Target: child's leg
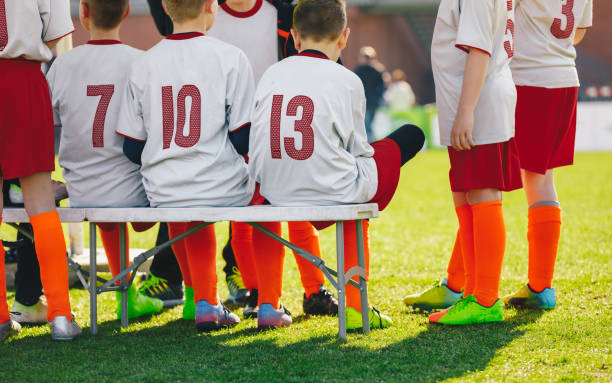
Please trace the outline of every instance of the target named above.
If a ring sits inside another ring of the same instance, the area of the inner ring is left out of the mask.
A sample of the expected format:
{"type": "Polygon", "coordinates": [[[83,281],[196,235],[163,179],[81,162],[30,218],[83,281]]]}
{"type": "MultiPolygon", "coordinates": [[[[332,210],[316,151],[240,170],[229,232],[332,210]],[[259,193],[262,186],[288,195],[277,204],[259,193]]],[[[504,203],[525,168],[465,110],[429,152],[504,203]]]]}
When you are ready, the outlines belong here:
{"type": "Polygon", "coordinates": [[[503,214],[501,196],[501,191],[492,189],[481,189],[468,191],[468,200],[470,200],[473,217],[474,243],[475,277],[474,294],[479,304],[488,307],[492,306],[498,299],[499,285],[506,242],[506,231],[503,214]]]}
{"type": "MultiPolygon", "coordinates": [[[[5,263],[5,253],[2,241],[0,239],[0,324],[7,323],[10,317],[7,300],[6,282],[5,263]]],[[[2,184],[3,180],[1,170],[0,173],[0,228],[2,223],[3,199],[2,184]]]]}
{"type": "MultiPolygon", "coordinates": [[[[319,258],[321,257],[318,233],[310,222],[289,222],[288,225],[290,242],[319,258]]],[[[316,267],[311,263],[294,252],[294,256],[300,273],[302,285],[304,288],[306,298],[319,292],[319,288],[324,284],[325,278],[321,270],[316,267]]]]}
{"type": "Polygon", "coordinates": [[[459,237],[462,256],[464,275],[463,295],[466,296],[473,294],[475,283],[475,264],[474,241],[473,213],[471,207],[467,202],[466,193],[458,192],[453,192],[453,198],[455,205],[455,209],[459,223],[459,237]]]}
{"type": "Polygon", "coordinates": [[[452,291],[459,292],[464,287],[465,283],[465,273],[463,255],[461,247],[461,242],[460,229],[458,229],[454,245],[447,269],[447,285],[452,291]]]}
{"type": "MultiPolygon", "coordinates": [[[[255,258],[255,266],[257,271],[258,283],[258,305],[260,306],[265,303],[271,304],[277,310],[280,306],[280,298],[282,294],[282,285],[284,254],[284,248],[282,244],[256,229],[253,229],[253,245],[257,255],[255,258]]],[[[260,225],[278,235],[282,235],[281,222],[267,222],[260,225]]]]}
{"type": "MultiPolygon", "coordinates": [[[[344,251],[345,273],[351,268],[358,265],[356,221],[344,221],[344,251]]],[[[355,287],[347,283],[346,290],[346,305],[360,312],[361,312],[361,302],[360,291],[355,287]]],[[[369,237],[368,233],[369,227],[369,222],[366,220],[362,220],[364,247],[365,265],[367,277],[365,281],[369,281],[369,264],[370,260],[369,241],[369,237]]],[[[359,283],[359,277],[354,277],[353,280],[359,283]]]]}
{"type": "Polygon", "coordinates": [[[553,171],[552,168],[543,174],[522,170],[523,181],[529,207],[528,214],[529,269],[528,274],[529,286],[533,291],[538,292],[551,287],[553,278],[561,227],[561,210],[554,184],[553,171]]]}
{"type": "MultiPolygon", "coordinates": [[[[214,225],[210,225],[185,238],[185,246],[188,261],[191,272],[191,280],[194,290],[194,297],[196,302],[203,300],[214,306],[219,303],[217,291],[216,254],[216,241],[214,225]]],[[[192,229],[200,224],[199,222],[191,222],[186,224],[186,230],[192,229]]]]}
{"type": "Polygon", "coordinates": [[[253,238],[253,227],[245,223],[239,222],[231,222],[231,245],[234,253],[235,259],[244,284],[247,290],[257,289],[257,274],[254,257],[253,238]]]}
{"type": "MultiPolygon", "coordinates": [[[[99,223],[97,224],[108,261],[109,268],[112,276],[116,276],[121,272],[120,261],[120,250],[119,235],[120,223],[99,223]]],[[[129,236],[126,229],[126,243],[128,251],[126,251],[126,266],[129,266],[129,236]]],[[[116,284],[120,284],[119,280],[116,284]]],[[[129,278],[128,274],[127,278],[129,278]]]]}
{"type": "MultiPolygon", "coordinates": [[[[192,283],[190,267],[185,246],[185,240],[181,240],[173,244],[172,247],[175,256],[179,265],[181,272],[183,276],[184,283],[186,288],[193,288],[193,283],[192,283]]],[[[183,233],[187,230],[187,223],[168,223],[168,228],[169,238],[172,239],[183,233]]]]}
{"type": "Polygon", "coordinates": [[[66,254],[66,246],[59,216],[55,208],[55,203],[51,187],[50,172],[41,172],[20,179],[26,208],[33,228],[35,245],[41,272],[41,279],[48,305],[47,317],[50,322],[57,316],[64,316],[70,321],[72,316],[69,298],[68,268],[66,254]]]}

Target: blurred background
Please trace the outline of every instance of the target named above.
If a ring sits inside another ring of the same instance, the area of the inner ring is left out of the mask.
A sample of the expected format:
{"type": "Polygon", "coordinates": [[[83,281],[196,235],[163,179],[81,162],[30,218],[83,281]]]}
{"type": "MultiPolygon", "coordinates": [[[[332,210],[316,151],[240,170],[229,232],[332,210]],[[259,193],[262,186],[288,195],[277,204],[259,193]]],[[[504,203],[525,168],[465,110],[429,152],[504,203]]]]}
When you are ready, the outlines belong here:
{"type": "MultiPolygon", "coordinates": [[[[353,70],[360,64],[360,50],[364,47],[372,47],[374,54],[374,67],[383,73],[384,89],[381,93],[380,107],[373,119],[373,136],[377,138],[407,120],[424,127],[428,133],[428,146],[436,146],[436,132],[435,93],[430,58],[430,48],[439,0],[347,0],[349,7],[349,23],[351,34],[348,47],[343,54],[344,65],[353,70]]],[[[577,66],[581,82],[578,130],[576,146],[577,150],[612,150],[612,22],[612,0],[594,0],[594,21],[584,40],[577,48],[578,53],[577,66]]],[[[131,14],[123,25],[121,35],[124,42],[141,49],[148,49],[161,39],[150,15],[147,0],[131,0],[131,14]]],[[[87,33],[78,22],[78,0],[71,0],[76,29],[74,36],[74,46],[87,42],[87,33]]]]}

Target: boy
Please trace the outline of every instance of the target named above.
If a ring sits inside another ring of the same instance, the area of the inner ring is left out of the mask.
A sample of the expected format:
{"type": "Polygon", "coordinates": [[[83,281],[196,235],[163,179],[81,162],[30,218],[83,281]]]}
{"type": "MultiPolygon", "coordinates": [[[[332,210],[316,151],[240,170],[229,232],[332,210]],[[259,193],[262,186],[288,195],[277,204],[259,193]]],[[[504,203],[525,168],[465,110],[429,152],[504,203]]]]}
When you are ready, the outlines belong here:
{"type": "MultiPolygon", "coordinates": [[[[67,3],[63,1],[42,0],[35,3],[1,0],[0,5],[0,115],[4,117],[0,122],[0,180],[20,178],[26,210],[33,228],[36,250],[39,260],[42,283],[48,304],[47,318],[50,323],[52,340],[72,340],[82,332],[72,316],[68,291],[68,271],[64,238],[51,187],[50,174],[54,167],[53,119],[48,87],[41,70],[41,63],[49,61],[53,56],[51,50],[60,38],[71,33],[73,28],[67,3]]],[[[0,242],[0,340],[18,331],[20,326],[10,318],[7,304],[4,259],[4,250],[0,242]]],[[[0,202],[0,214],[3,206],[0,202]]]]}
{"type": "MultiPolygon", "coordinates": [[[[122,151],[123,139],[115,134],[113,127],[119,124],[117,117],[123,100],[127,77],[126,69],[142,52],[119,42],[120,23],[128,14],[129,0],[81,0],[79,13],[81,24],[90,34],[90,41],[86,44],[76,48],[57,58],[47,75],[55,116],[55,123],[62,128],[62,133],[59,158],[67,184],[71,207],[130,207],[147,206],[147,200],[138,166],[127,160],[122,151]]],[[[120,274],[119,223],[104,223],[98,225],[112,276],[120,274]]],[[[128,291],[128,319],[160,312],[164,308],[161,300],[148,297],[139,293],[136,285],[131,285],[128,291]]],[[[150,224],[132,224],[136,231],[143,231],[149,228],[150,224]]],[[[120,292],[117,292],[117,317],[121,318],[120,292]]]]}
{"type": "MultiPolygon", "coordinates": [[[[400,168],[422,148],[425,137],[420,129],[409,125],[402,127],[383,140],[369,146],[365,130],[365,96],[362,83],[356,75],[336,62],[345,46],[349,35],[346,14],[346,6],[344,0],[301,0],[295,10],[293,35],[299,54],[274,65],[263,75],[255,95],[249,169],[250,173],[261,185],[261,192],[272,204],[285,206],[324,205],[347,203],[378,202],[381,210],[385,208],[395,192],[399,179],[400,168]]],[[[261,252],[255,259],[259,281],[269,281],[264,285],[260,285],[259,310],[283,310],[279,305],[282,283],[282,257],[276,258],[277,254],[261,252]]],[[[361,327],[359,290],[347,285],[347,330],[354,331],[361,327]]],[[[346,270],[357,264],[356,224],[348,222],[345,229],[346,270]]],[[[383,328],[391,325],[391,320],[372,307],[369,314],[371,328],[383,328]]],[[[370,262],[367,235],[368,223],[364,222],[366,265],[370,262]]],[[[259,328],[268,325],[258,319],[259,328]]]]}
{"type": "Polygon", "coordinates": [[[453,199],[459,222],[459,239],[465,274],[462,299],[448,309],[429,316],[429,322],[452,325],[502,321],[502,307],[498,297],[499,283],[505,247],[506,235],[502,209],[501,192],[521,188],[518,159],[514,139],[514,114],[516,94],[509,67],[509,61],[513,54],[514,9],[512,1],[498,0],[479,2],[456,0],[443,0],[439,8],[432,45],[432,60],[440,125],[441,144],[448,146],[451,167],[449,175],[453,199]]]}
{"type": "MultiPolygon", "coordinates": [[[[247,206],[253,197],[255,186],[248,176],[246,163],[232,146],[229,135],[250,123],[253,82],[252,72],[247,58],[239,49],[204,35],[214,22],[217,11],[217,0],[165,0],[164,5],[174,24],[174,32],[147,52],[133,64],[122,113],[127,117],[116,131],[131,141],[145,141],[141,158],[144,187],[152,207],[243,206],[247,206]]],[[[217,294],[217,276],[215,266],[215,245],[214,226],[210,225],[173,246],[180,265],[182,253],[191,272],[187,273],[182,265],[184,279],[191,277],[196,304],[195,323],[198,331],[208,331],[239,323],[239,318],[222,305],[217,294]]],[[[197,223],[169,223],[169,233],[172,238],[197,225],[197,223]]]]}

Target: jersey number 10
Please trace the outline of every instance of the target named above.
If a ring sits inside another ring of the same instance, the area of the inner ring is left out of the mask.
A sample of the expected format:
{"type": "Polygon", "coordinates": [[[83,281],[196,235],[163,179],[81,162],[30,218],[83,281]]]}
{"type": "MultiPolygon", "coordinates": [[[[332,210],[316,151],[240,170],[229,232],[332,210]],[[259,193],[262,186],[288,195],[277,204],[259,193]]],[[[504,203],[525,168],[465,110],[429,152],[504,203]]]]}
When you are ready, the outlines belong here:
{"type": "Polygon", "coordinates": [[[180,147],[187,148],[195,146],[200,139],[201,131],[201,110],[202,104],[200,91],[195,85],[184,85],[180,90],[177,97],[178,108],[177,112],[176,135],[174,134],[175,130],[173,87],[169,86],[162,87],[162,107],[163,129],[163,149],[169,149],[174,135],[175,144],[180,147]],[[184,128],[186,121],[186,101],[187,97],[191,97],[191,106],[189,124],[189,133],[186,137],[184,134],[184,128]]]}
{"type": "MultiPolygon", "coordinates": [[[[314,117],[314,103],[309,97],[300,95],[293,98],[288,102],[286,115],[289,117],[297,117],[298,108],[302,108],[302,118],[295,121],[294,130],[302,134],[302,142],[301,149],[297,149],[295,143],[295,138],[291,137],[284,137],[284,144],[285,150],[288,156],[295,160],[305,160],[311,157],[314,151],[314,132],[311,125],[314,117]]],[[[282,159],[281,140],[281,119],[284,95],[274,95],[271,116],[271,129],[270,134],[271,154],[273,159],[282,159]]]]}
{"type": "Polygon", "coordinates": [[[0,51],[1,51],[5,48],[8,43],[8,32],[6,19],[5,0],[0,0],[0,51]]]}

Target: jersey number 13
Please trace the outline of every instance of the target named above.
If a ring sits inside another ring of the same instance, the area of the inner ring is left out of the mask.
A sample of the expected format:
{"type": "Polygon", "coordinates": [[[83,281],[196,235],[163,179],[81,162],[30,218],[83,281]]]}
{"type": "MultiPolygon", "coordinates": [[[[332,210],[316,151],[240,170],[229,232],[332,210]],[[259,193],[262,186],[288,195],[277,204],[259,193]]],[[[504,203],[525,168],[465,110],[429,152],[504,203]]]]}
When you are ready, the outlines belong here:
{"type": "MultiPolygon", "coordinates": [[[[302,142],[301,149],[296,148],[295,138],[291,137],[284,137],[283,141],[285,150],[288,156],[295,160],[306,160],[311,157],[314,151],[314,131],[311,125],[314,117],[314,104],[311,98],[301,95],[292,98],[287,105],[286,116],[291,117],[297,117],[298,108],[302,109],[302,118],[295,121],[294,130],[302,134],[302,142]]],[[[281,122],[283,111],[283,95],[274,95],[271,113],[271,127],[270,134],[271,154],[273,159],[282,159],[281,138],[281,122]]]]}

